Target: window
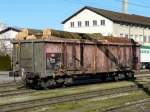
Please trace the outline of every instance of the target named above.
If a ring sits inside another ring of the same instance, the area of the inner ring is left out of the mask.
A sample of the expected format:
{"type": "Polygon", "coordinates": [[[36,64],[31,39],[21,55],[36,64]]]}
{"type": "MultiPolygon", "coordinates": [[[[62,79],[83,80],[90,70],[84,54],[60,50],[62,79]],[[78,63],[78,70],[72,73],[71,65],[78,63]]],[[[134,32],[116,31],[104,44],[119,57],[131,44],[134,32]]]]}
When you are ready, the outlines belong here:
{"type": "Polygon", "coordinates": [[[145,35],[143,38],[143,42],[146,43],[147,41],[147,37],[145,35]]]}
{"type": "Polygon", "coordinates": [[[97,20],[93,20],[93,26],[97,26],[97,20]]]}
{"type": "Polygon", "coordinates": [[[89,21],[85,21],[85,26],[89,26],[89,21]]]}
{"type": "Polygon", "coordinates": [[[120,27],[123,27],[123,24],[120,24],[120,27]]]}
{"type": "Polygon", "coordinates": [[[127,29],[129,25],[127,24],[124,25],[127,29]]]}
{"type": "Polygon", "coordinates": [[[125,37],[128,38],[128,34],[125,34],[125,37]]]}
{"type": "Polygon", "coordinates": [[[139,35],[139,42],[142,42],[144,37],[142,36],[144,35],[139,35]]]}
{"type": "Polygon", "coordinates": [[[80,21],[78,21],[78,27],[81,27],[82,26],[82,22],[80,21]]]}
{"type": "Polygon", "coordinates": [[[120,37],[123,37],[123,34],[120,34],[120,37]]]}
{"type": "Polygon", "coordinates": [[[74,27],[74,22],[72,22],[70,23],[71,27],[74,27]]]}
{"type": "Polygon", "coordinates": [[[137,39],[137,35],[135,35],[135,41],[139,40],[137,39]]]}
{"type": "Polygon", "coordinates": [[[150,43],[150,36],[148,36],[148,43],[150,43]]]}
{"type": "Polygon", "coordinates": [[[130,35],[130,38],[133,39],[133,35],[130,35]]]}
{"type": "Polygon", "coordinates": [[[105,25],[105,20],[101,20],[101,25],[105,25]]]}

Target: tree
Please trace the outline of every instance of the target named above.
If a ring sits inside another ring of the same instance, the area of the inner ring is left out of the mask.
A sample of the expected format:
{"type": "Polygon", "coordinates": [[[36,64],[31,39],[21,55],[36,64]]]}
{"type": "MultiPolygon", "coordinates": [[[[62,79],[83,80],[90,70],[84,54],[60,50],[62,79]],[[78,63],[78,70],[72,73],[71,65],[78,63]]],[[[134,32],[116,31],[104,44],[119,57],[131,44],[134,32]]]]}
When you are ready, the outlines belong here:
{"type": "Polygon", "coordinates": [[[11,46],[13,45],[10,45],[10,40],[4,39],[0,39],[0,54],[3,55],[10,55],[11,57],[12,47],[11,46]]]}

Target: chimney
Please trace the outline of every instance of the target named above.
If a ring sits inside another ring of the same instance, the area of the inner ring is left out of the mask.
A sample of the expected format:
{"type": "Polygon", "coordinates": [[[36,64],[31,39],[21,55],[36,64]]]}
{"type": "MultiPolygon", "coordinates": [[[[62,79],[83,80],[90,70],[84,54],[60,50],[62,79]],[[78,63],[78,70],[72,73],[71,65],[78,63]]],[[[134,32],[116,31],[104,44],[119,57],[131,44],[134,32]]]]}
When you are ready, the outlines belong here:
{"type": "Polygon", "coordinates": [[[123,13],[128,14],[128,0],[123,0],[123,13]]]}

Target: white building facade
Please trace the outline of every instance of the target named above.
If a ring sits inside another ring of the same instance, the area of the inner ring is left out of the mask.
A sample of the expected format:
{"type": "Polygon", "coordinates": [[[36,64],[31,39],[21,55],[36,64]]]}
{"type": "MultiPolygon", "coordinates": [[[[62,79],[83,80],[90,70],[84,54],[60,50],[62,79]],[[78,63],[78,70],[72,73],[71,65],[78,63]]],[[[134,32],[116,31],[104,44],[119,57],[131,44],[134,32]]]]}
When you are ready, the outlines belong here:
{"type": "Polygon", "coordinates": [[[10,27],[8,27],[0,31],[0,53],[11,55],[12,50],[13,46],[11,42],[11,40],[15,39],[17,34],[19,34],[17,33],[21,31],[20,30],[16,28],[10,27]]]}
{"type": "Polygon", "coordinates": [[[113,22],[110,20],[106,18],[91,11],[87,9],[84,10],[77,15],[72,18],[65,23],[64,26],[64,30],[67,31],[73,32],[88,33],[102,33],[104,35],[111,35],[113,32],[113,22]]]}
{"type": "Polygon", "coordinates": [[[150,27],[138,26],[139,25],[135,26],[137,25],[122,24],[114,23],[113,26],[114,27],[113,30],[113,36],[124,37],[132,38],[133,39],[141,44],[150,44],[150,27]]]}
{"type": "Polygon", "coordinates": [[[150,44],[150,18],[136,15],[132,15],[115,12],[95,8],[91,7],[85,7],[83,8],[62,22],[64,25],[64,31],[74,32],[85,33],[100,33],[105,36],[109,36],[122,37],[132,38],[142,44],[150,44]]]}

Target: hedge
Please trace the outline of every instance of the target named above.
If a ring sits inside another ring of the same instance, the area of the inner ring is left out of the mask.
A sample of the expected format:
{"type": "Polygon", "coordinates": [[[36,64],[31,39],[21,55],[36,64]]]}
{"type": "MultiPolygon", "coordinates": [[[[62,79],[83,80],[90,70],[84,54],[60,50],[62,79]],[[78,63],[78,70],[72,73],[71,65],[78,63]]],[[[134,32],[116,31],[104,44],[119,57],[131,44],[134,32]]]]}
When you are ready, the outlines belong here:
{"type": "Polygon", "coordinates": [[[10,56],[6,55],[7,56],[1,55],[0,56],[0,71],[6,71],[11,70],[11,60],[10,56]]]}

